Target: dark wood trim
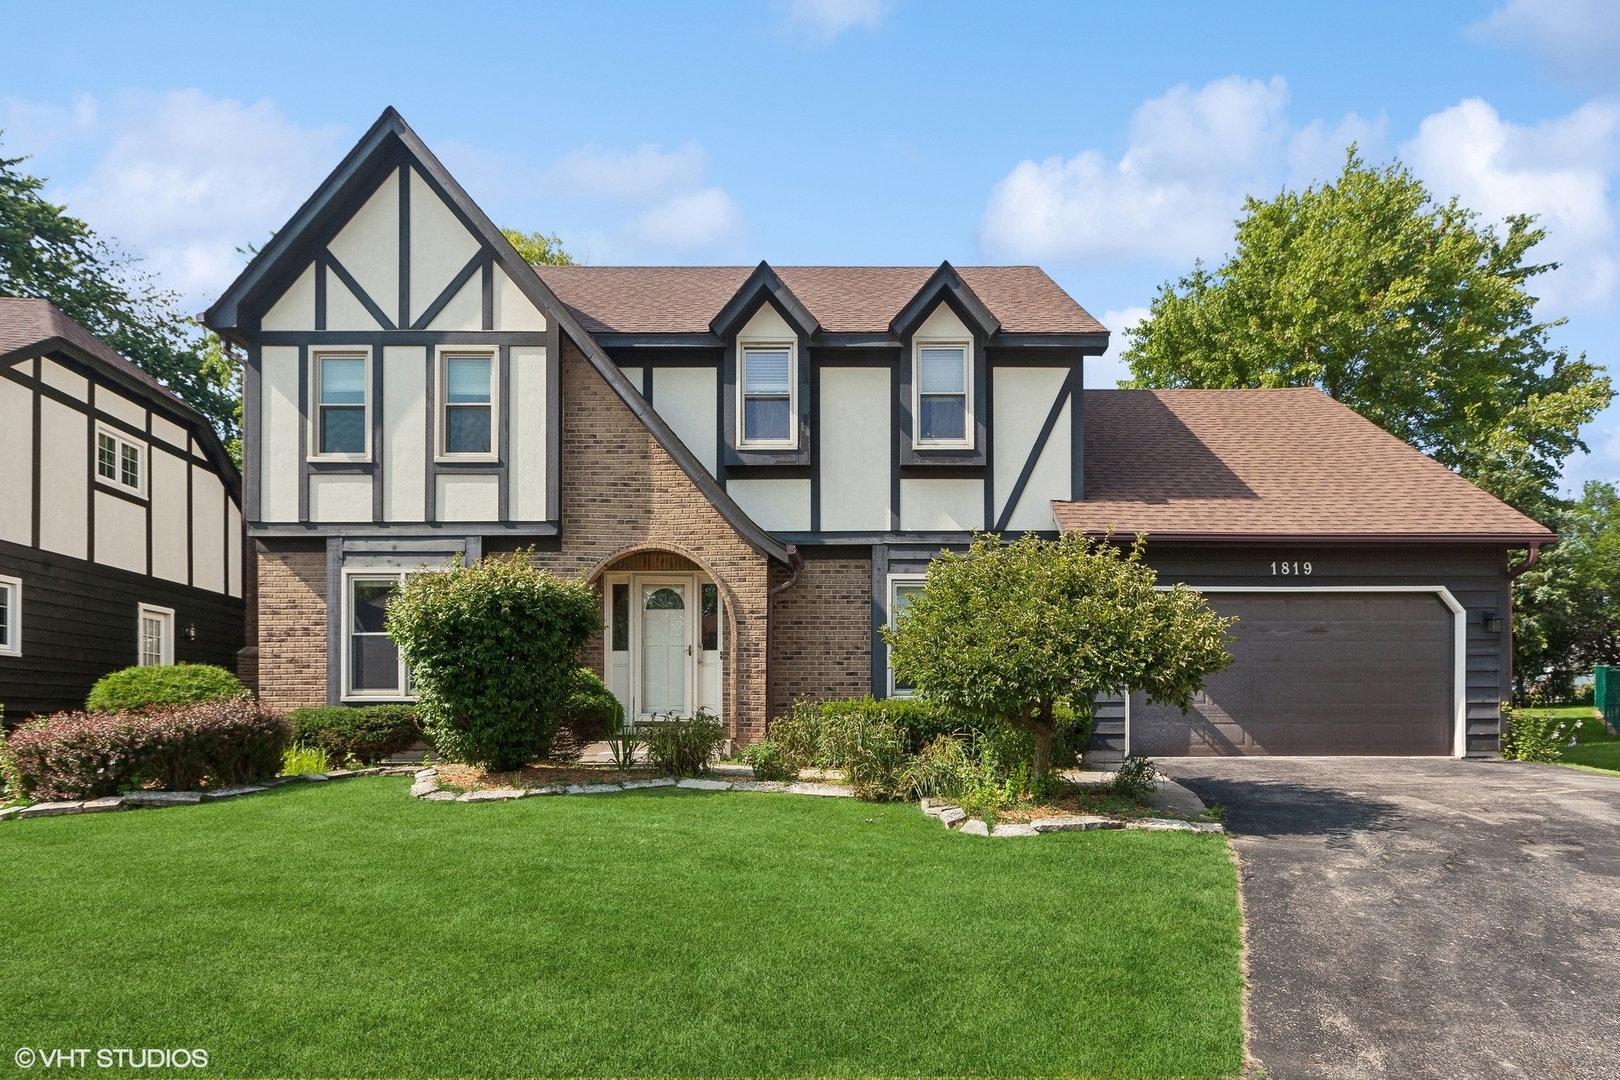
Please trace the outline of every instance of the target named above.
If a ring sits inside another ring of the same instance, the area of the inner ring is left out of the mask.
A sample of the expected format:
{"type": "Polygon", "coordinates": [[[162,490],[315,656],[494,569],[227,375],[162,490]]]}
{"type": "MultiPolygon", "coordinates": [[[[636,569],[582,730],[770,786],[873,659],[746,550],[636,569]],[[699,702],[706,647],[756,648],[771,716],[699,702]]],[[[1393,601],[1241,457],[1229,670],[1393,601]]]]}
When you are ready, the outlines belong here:
{"type": "MultiPolygon", "coordinates": [[[[260,501],[260,473],[263,465],[262,454],[262,348],[254,344],[247,349],[246,361],[242,365],[243,411],[242,489],[241,508],[244,521],[256,520],[262,516],[260,501]]],[[[247,555],[244,546],[244,566],[247,555]]]]}
{"type": "Polygon", "coordinates": [[[871,692],[874,697],[882,699],[887,697],[888,689],[887,668],[887,647],[882,637],[881,628],[886,625],[888,601],[887,592],[888,560],[888,547],[880,543],[872,545],[871,630],[870,645],[871,667],[871,692]]]}
{"type": "Polygon", "coordinates": [[[377,523],[365,522],[343,523],[256,523],[249,526],[248,536],[253,540],[298,538],[315,540],[341,536],[370,537],[394,536],[401,537],[433,537],[447,534],[546,538],[559,535],[558,523],[554,522],[393,522],[377,523]]]}
{"type": "MultiPolygon", "coordinates": [[[[86,559],[90,562],[96,562],[96,492],[102,486],[98,480],[98,475],[96,407],[95,403],[97,386],[94,380],[88,380],[86,398],[83,403],[87,430],[87,473],[85,480],[87,485],[86,526],[86,559]]],[[[142,463],[143,469],[150,466],[149,448],[146,461],[142,463]]],[[[150,476],[148,472],[146,488],[150,492],[150,476]]]]}
{"type": "Polygon", "coordinates": [[[509,465],[511,459],[510,450],[510,421],[512,400],[510,375],[511,371],[509,345],[499,345],[497,355],[499,404],[495,436],[497,457],[501,466],[499,470],[497,511],[499,520],[505,522],[511,519],[509,465]]]}
{"type": "Polygon", "coordinates": [[[186,465],[186,541],[187,563],[187,584],[196,587],[195,517],[194,472],[195,467],[188,461],[186,465]]]}
{"type": "MultiPolygon", "coordinates": [[[[92,509],[89,527],[94,529],[94,518],[93,509],[95,493],[99,492],[121,501],[145,508],[150,506],[150,486],[148,486],[148,495],[144,497],[127,491],[118,486],[102,482],[94,472],[94,464],[89,478],[92,509]]],[[[196,465],[193,461],[185,461],[188,470],[196,465]]],[[[94,550],[93,544],[90,549],[93,557],[94,550]]]]}
{"type": "Polygon", "coordinates": [[[323,257],[329,268],[351,292],[383,330],[393,330],[397,328],[394,322],[360,285],[335,256],[328,249],[323,257]]]}
{"type": "Polygon", "coordinates": [[[729,481],[778,479],[813,479],[813,465],[806,463],[787,464],[733,465],[727,467],[729,481]]]}
{"type": "MultiPolygon", "coordinates": [[[[465,345],[488,346],[493,340],[518,345],[545,345],[547,332],[541,331],[433,331],[412,329],[388,332],[388,344],[392,346],[465,345]]],[[[309,345],[316,348],[335,348],[365,345],[375,339],[377,331],[273,331],[257,335],[254,340],[258,345],[309,345]]]]}
{"type": "Polygon", "coordinates": [[[342,689],[343,632],[343,539],[339,536],[329,536],[326,541],[327,704],[341,703],[342,689]]]}
{"type": "Polygon", "coordinates": [[[324,257],[317,257],[314,261],[314,283],[315,327],[317,331],[325,331],[327,327],[327,284],[326,263],[324,257]]]}
{"type": "Polygon", "coordinates": [[[808,355],[802,359],[809,370],[809,397],[807,423],[810,434],[810,527],[812,531],[820,531],[822,502],[821,483],[822,478],[820,444],[819,436],[821,427],[821,382],[819,365],[813,365],[808,355]]]}
{"type": "Polygon", "coordinates": [[[424,476],[424,521],[430,523],[436,521],[437,394],[437,357],[435,349],[431,346],[426,349],[426,364],[425,417],[426,422],[424,476]]]}
{"type": "Polygon", "coordinates": [[[494,281],[493,273],[494,269],[492,257],[486,250],[481,267],[481,329],[485,331],[493,331],[494,314],[493,309],[494,281]]]}
{"type": "Polygon", "coordinates": [[[1070,423],[1070,450],[1071,484],[1070,499],[1081,502],[1085,496],[1084,425],[1084,372],[1083,363],[1077,366],[1070,377],[1073,384],[1071,395],[1073,402],[1070,423]]]}
{"type": "MultiPolygon", "coordinates": [[[[145,573],[147,577],[153,577],[153,520],[155,512],[154,505],[154,474],[151,467],[154,457],[150,430],[152,426],[152,415],[149,409],[146,414],[148,431],[147,452],[147,459],[144,466],[147,470],[147,486],[148,502],[146,512],[143,516],[144,525],[146,562],[145,573]]],[[[227,507],[231,504],[227,490],[227,498],[223,501],[227,507]]]]}
{"type": "Polygon", "coordinates": [[[891,367],[891,400],[889,477],[890,481],[890,507],[889,530],[894,531],[901,527],[901,486],[900,465],[904,448],[909,442],[909,398],[905,393],[907,383],[902,377],[902,370],[910,365],[898,364],[891,367]]]}
{"type": "Polygon", "coordinates": [[[32,532],[31,546],[36,549],[41,547],[42,473],[42,397],[43,381],[41,377],[41,358],[36,356],[32,365],[34,381],[32,403],[32,532]]]}
{"type": "Polygon", "coordinates": [[[467,283],[487,262],[486,252],[481,248],[464,266],[415,321],[409,327],[409,331],[424,331],[454,298],[467,283]]]}
{"type": "Polygon", "coordinates": [[[385,429],[385,392],[384,353],[386,336],[379,334],[372,346],[370,367],[373,401],[369,416],[371,427],[370,437],[372,474],[371,494],[372,498],[372,520],[378,522],[384,520],[384,493],[386,481],[386,458],[384,441],[385,429]]]}
{"type": "Polygon", "coordinates": [[[298,518],[299,522],[307,522],[310,516],[309,505],[309,478],[311,474],[310,450],[311,420],[309,407],[311,375],[309,346],[300,344],[299,349],[299,417],[298,434],[299,442],[297,450],[299,463],[298,518]]]}
{"type": "Polygon", "coordinates": [[[561,493],[562,423],[562,373],[563,359],[561,345],[561,334],[555,319],[548,318],[547,342],[545,347],[546,373],[546,437],[547,441],[545,514],[548,521],[560,521],[561,493]]]}
{"type": "MultiPolygon", "coordinates": [[[[982,386],[983,393],[975,417],[982,440],[984,463],[982,492],[983,504],[983,525],[988,529],[996,519],[995,509],[997,494],[995,488],[995,457],[996,453],[994,415],[994,383],[993,370],[986,351],[984,359],[982,379],[979,373],[975,372],[976,385],[982,386]]],[[[975,348],[980,348],[976,340],[975,348]]]]}
{"type": "Polygon", "coordinates": [[[398,316],[395,327],[407,327],[411,325],[411,282],[410,267],[411,245],[410,210],[410,178],[411,170],[409,164],[401,164],[398,168],[398,316]]]}
{"type": "Polygon", "coordinates": [[[1005,530],[1024,492],[1066,404],[1073,397],[1074,377],[1072,371],[1062,384],[1008,497],[993,527],[993,531],[1000,532],[1005,530]]]}

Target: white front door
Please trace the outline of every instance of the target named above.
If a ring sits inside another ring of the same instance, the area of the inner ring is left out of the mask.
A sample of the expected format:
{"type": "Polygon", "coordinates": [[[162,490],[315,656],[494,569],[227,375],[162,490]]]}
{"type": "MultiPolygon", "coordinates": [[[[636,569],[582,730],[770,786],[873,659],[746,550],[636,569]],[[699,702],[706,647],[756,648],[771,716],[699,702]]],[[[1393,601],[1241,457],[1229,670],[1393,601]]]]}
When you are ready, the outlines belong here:
{"type": "Polygon", "coordinates": [[[691,610],[692,590],[690,581],[661,581],[638,579],[636,585],[640,619],[638,713],[644,717],[660,714],[690,715],[693,653],[691,635],[694,623],[691,610]]]}

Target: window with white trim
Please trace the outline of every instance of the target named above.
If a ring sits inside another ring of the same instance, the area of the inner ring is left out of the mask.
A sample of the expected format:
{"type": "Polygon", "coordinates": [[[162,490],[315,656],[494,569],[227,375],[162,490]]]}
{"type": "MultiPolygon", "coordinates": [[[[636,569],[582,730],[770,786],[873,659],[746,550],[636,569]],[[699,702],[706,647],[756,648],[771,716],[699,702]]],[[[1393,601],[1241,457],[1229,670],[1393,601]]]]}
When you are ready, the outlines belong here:
{"type": "Polygon", "coordinates": [[[918,343],[915,348],[914,383],[914,403],[916,422],[916,446],[971,447],[971,347],[964,343],[918,343]]]}
{"type": "Polygon", "coordinates": [[[314,409],[311,456],[344,460],[366,460],[370,451],[370,427],[369,362],[367,354],[347,353],[343,354],[315,354],[312,364],[311,381],[314,409]]]}
{"type": "Polygon", "coordinates": [[[98,482],[140,497],[145,495],[145,466],[147,449],[144,443],[135,441],[115,428],[99,423],[96,427],[96,477],[98,482]]]}
{"type": "Polygon", "coordinates": [[[495,431],[497,376],[495,357],[492,353],[443,352],[439,357],[438,397],[439,401],[439,457],[492,459],[496,456],[495,431]]]}
{"type": "Polygon", "coordinates": [[[0,576],[0,656],[22,656],[21,629],[22,583],[19,578],[0,576]]]}
{"type": "MultiPolygon", "coordinates": [[[[898,574],[889,576],[888,625],[892,629],[896,626],[899,615],[908,607],[913,598],[924,589],[926,574],[898,574]]],[[[915,691],[914,686],[896,681],[891,658],[888,673],[890,697],[911,697],[915,691]]]]}
{"type": "Polygon", "coordinates": [[[792,343],[746,345],[740,347],[738,381],[740,402],[738,424],[738,448],[793,449],[797,445],[796,404],[796,345],[792,343]]]}
{"type": "Polygon", "coordinates": [[[344,698],[349,699],[372,699],[403,700],[412,697],[408,670],[395,643],[386,630],[387,610],[407,575],[403,573],[365,571],[346,576],[344,602],[344,698]]]}
{"type": "Polygon", "coordinates": [[[138,606],[138,662],[140,666],[168,666],[174,664],[174,613],[172,609],[143,604],[138,606]]]}

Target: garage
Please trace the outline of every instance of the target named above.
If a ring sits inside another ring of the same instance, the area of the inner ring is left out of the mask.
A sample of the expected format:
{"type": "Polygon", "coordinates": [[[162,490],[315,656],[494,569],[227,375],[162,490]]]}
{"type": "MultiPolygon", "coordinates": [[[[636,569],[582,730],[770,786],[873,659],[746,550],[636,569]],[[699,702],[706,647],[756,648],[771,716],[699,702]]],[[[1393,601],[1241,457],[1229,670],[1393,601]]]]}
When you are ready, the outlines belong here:
{"type": "Polygon", "coordinates": [[[1129,752],[1150,756],[1315,755],[1449,755],[1455,751],[1456,616],[1447,595],[1435,590],[1320,589],[1229,591],[1207,589],[1207,599],[1223,615],[1238,617],[1229,647],[1234,659],[1230,669],[1209,678],[1187,715],[1172,707],[1150,706],[1140,694],[1132,698],[1128,722],[1129,752]]]}

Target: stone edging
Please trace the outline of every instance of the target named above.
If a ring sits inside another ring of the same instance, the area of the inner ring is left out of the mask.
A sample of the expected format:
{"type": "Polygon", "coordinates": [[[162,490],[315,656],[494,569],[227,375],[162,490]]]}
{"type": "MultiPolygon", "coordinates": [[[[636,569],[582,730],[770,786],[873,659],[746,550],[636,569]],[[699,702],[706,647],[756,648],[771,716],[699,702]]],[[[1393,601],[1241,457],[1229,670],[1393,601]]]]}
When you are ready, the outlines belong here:
{"type": "Polygon", "coordinates": [[[1053,832],[1131,829],[1150,831],[1171,831],[1209,833],[1224,833],[1224,825],[1214,822],[1195,822],[1165,818],[1119,819],[1098,815],[1070,815],[1021,823],[1007,823],[991,826],[981,819],[971,818],[960,807],[950,804],[934,804],[924,799],[920,806],[926,815],[937,818],[947,829],[957,829],[961,834],[993,837],[1032,836],[1053,832]]]}
{"type": "Polygon", "coordinates": [[[363,776],[409,776],[419,771],[414,767],[378,767],[358,770],[336,770],[325,774],[315,773],[275,778],[262,784],[239,785],[203,791],[131,791],[118,796],[78,801],[54,801],[0,809],[0,820],[20,819],[174,806],[194,805],[205,802],[215,802],[257,794],[292,783],[309,782],[324,782],[363,776]]]}
{"type": "Polygon", "coordinates": [[[830,797],[853,798],[853,792],[847,788],[828,783],[738,780],[732,781],[695,778],[663,778],[591,784],[550,784],[535,788],[488,788],[459,794],[439,787],[437,769],[415,770],[415,781],[409,793],[414,797],[429,801],[485,802],[506,801],[529,797],[566,794],[602,794],[653,788],[675,787],[691,790],[716,791],[736,790],[830,797]]]}

